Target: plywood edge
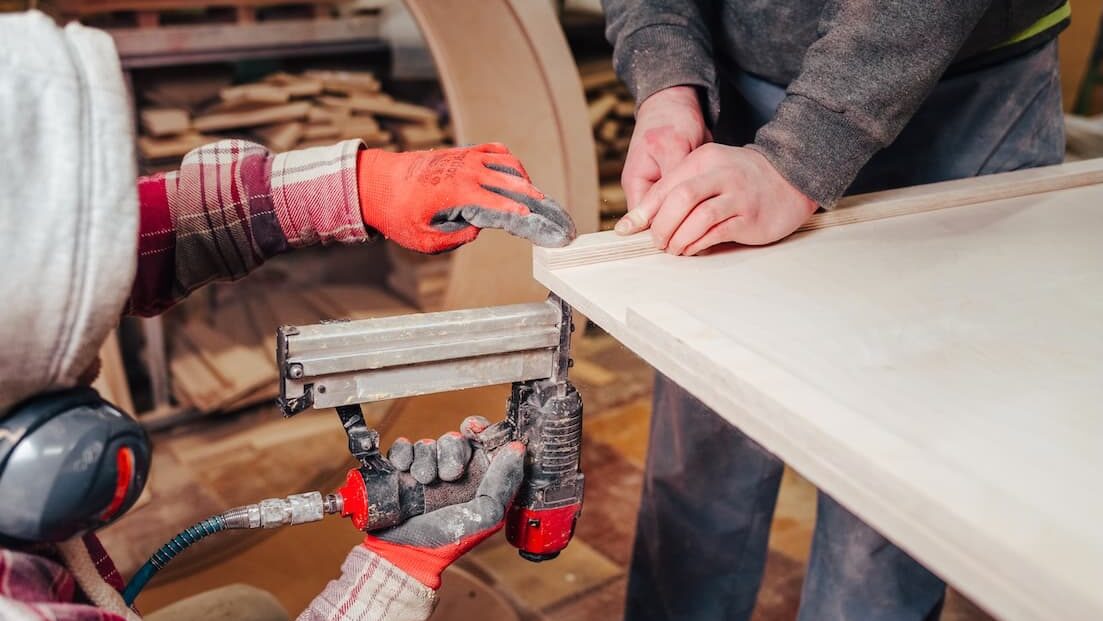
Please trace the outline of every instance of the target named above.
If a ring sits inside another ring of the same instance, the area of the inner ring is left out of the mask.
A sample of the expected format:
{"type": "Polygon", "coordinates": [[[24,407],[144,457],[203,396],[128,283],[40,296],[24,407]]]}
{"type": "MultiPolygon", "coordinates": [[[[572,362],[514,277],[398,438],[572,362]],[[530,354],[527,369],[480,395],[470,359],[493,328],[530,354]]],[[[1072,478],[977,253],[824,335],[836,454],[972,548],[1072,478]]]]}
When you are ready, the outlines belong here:
{"type": "Polygon", "coordinates": [[[845,199],[833,210],[816,214],[798,230],[803,231],[956,207],[970,205],[1103,183],[1103,158],[916,186],[854,196],[845,199]]]}
{"type": "MultiPolygon", "coordinates": [[[[798,232],[970,205],[1103,183],[1103,158],[1078,162],[910,187],[848,197],[833,210],[813,215],[798,232]]],[[[629,236],[619,236],[613,230],[581,236],[569,246],[562,248],[538,248],[534,250],[534,261],[548,269],[559,269],[660,253],[652,244],[648,231],[629,236]]]]}
{"type": "Polygon", "coordinates": [[[762,445],[767,447],[808,479],[881,530],[888,538],[924,563],[938,567],[950,583],[970,585],[964,592],[1004,619],[1042,619],[1054,614],[1062,618],[1077,618],[1095,609],[1095,595],[1053,581],[1038,564],[1024,561],[1014,549],[1008,549],[993,537],[978,534],[977,522],[988,523],[992,515],[1011,516],[1010,529],[1031,527],[1017,518],[1023,514],[1013,498],[992,487],[982,508],[967,511],[976,488],[959,484],[958,472],[888,430],[869,425],[869,420],[822,393],[810,382],[793,376],[769,359],[768,353],[753,352],[673,303],[658,302],[628,306],[623,322],[603,326],[651,364],[719,413],[762,445]],[[908,464],[924,463],[924,476],[941,482],[940,496],[959,499],[963,511],[943,517],[921,511],[928,501],[909,482],[908,464]],[[860,436],[861,444],[892,458],[872,459],[848,448],[860,436]],[[984,554],[965,553],[966,547],[953,540],[958,533],[971,533],[971,549],[984,548],[984,554]],[[881,474],[873,481],[859,480],[848,473],[877,469],[881,474]],[[1048,606],[1060,601],[1060,613],[1048,606]]]}

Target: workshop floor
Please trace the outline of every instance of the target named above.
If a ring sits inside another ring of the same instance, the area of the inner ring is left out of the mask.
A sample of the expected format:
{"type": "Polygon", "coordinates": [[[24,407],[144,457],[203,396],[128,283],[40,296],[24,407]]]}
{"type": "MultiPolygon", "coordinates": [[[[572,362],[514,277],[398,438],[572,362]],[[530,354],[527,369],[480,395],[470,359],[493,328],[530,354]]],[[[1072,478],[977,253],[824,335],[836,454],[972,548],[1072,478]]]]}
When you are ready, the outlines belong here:
{"type": "MultiPolygon", "coordinates": [[[[622,616],[626,579],[647,445],[652,370],[609,336],[593,331],[576,342],[572,377],[583,393],[586,405],[584,464],[587,477],[586,509],[571,547],[555,562],[536,565],[520,559],[499,535],[460,561],[459,565],[487,582],[517,609],[521,619],[555,621],[618,619],[622,616]]],[[[347,550],[358,542],[361,536],[341,520],[332,520],[278,532],[231,559],[168,583],[151,585],[138,602],[148,612],[183,597],[232,582],[246,582],[273,592],[288,610],[297,614],[336,572],[347,550]]],[[[753,621],[779,621],[795,619],[815,515],[815,488],[792,471],[786,471],[771,534],[768,564],[753,621]]],[[[385,444],[398,435],[433,438],[450,429],[465,416],[477,412],[496,420],[505,406],[506,390],[494,388],[407,400],[395,426],[384,435],[385,444]]],[[[943,617],[944,621],[986,621],[991,618],[963,597],[951,591],[943,617]]]]}

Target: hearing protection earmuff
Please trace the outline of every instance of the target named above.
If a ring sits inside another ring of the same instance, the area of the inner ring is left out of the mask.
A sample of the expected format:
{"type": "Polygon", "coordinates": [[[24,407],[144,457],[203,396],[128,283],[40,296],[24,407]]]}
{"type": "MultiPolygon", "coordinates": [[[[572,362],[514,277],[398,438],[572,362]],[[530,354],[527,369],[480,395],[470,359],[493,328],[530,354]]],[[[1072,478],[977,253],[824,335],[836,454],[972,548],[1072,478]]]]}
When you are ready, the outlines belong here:
{"type": "Polygon", "coordinates": [[[148,435],[138,422],[105,400],[92,388],[82,387],[39,395],[12,408],[0,422],[0,538],[25,542],[56,542],[107,525],[130,508],[142,492],[150,466],[151,450],[148,435]]]}

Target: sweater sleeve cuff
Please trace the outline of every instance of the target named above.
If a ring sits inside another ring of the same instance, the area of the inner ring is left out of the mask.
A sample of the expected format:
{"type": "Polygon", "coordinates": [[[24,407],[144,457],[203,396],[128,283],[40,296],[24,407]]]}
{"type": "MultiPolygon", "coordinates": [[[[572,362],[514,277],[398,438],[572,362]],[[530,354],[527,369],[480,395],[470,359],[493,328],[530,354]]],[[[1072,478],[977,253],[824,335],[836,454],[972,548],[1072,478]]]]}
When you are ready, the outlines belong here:
{"type": "Polygon", "coordinates": [[[297,621],[350,621],[354,619],[386,619],[390,621],[423,621],[431,615],[437,603],[437,593],[409,576],[385,559],[361,546],[356,546],[348,555],[341,568],[341,576],[336,580],[331,581],[299,617],[297,621]]]}
{"type": "Polygon", "coordinates": [[[843,112],[833,111],[806,97],[790,94],[780,104],[773,119],[758,131],[754,143],[747,146],[762,153],[784,177],[798,189],[826,210],[832,208],[871,157],[882,145],[862,130],[843,112]]]}
{"type": "Polygon", "coordinates": [[[270,182],[272,202],[279,224],[291,247],[301,247],[319,243],[353,243],[366,241],[369,236],[362,219],[357,188],[357,153],[365,146],[360,139],[342,141],[331,146],[302,149],[276,155],[272,158],[270,182]]]}
{"type": "Polygon", "coordinates": [[[703,98],[704,113],[710,124],[714,125],[719,116],[720,104],[715,65],[710,47],[706,42],[702,42],[684,27],[676,24],[653,24],[635,31],[618,44],[614,60],[615,70],[628,87],[638,105],[658,91],[675,86],[696,86],[707,96],[703,98]]]}

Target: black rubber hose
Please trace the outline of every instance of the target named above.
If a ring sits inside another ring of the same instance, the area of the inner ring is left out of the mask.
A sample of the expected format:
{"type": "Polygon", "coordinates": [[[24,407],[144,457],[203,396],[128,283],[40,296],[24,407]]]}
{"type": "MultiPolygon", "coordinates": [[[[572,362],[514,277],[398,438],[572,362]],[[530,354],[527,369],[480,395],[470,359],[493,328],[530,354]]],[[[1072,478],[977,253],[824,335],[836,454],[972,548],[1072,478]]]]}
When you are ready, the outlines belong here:
{"type": "Polygon", "coordinates": [[[150,558],[136,573],[127,585],[123,593],[124,602],[130,606],[148,582],[156,573],[181,552],[198,541],[212,534],[225,530],[225,523],[221,514],[206,519],[190,527],[179,533],[153,554],[150,558]]]}

